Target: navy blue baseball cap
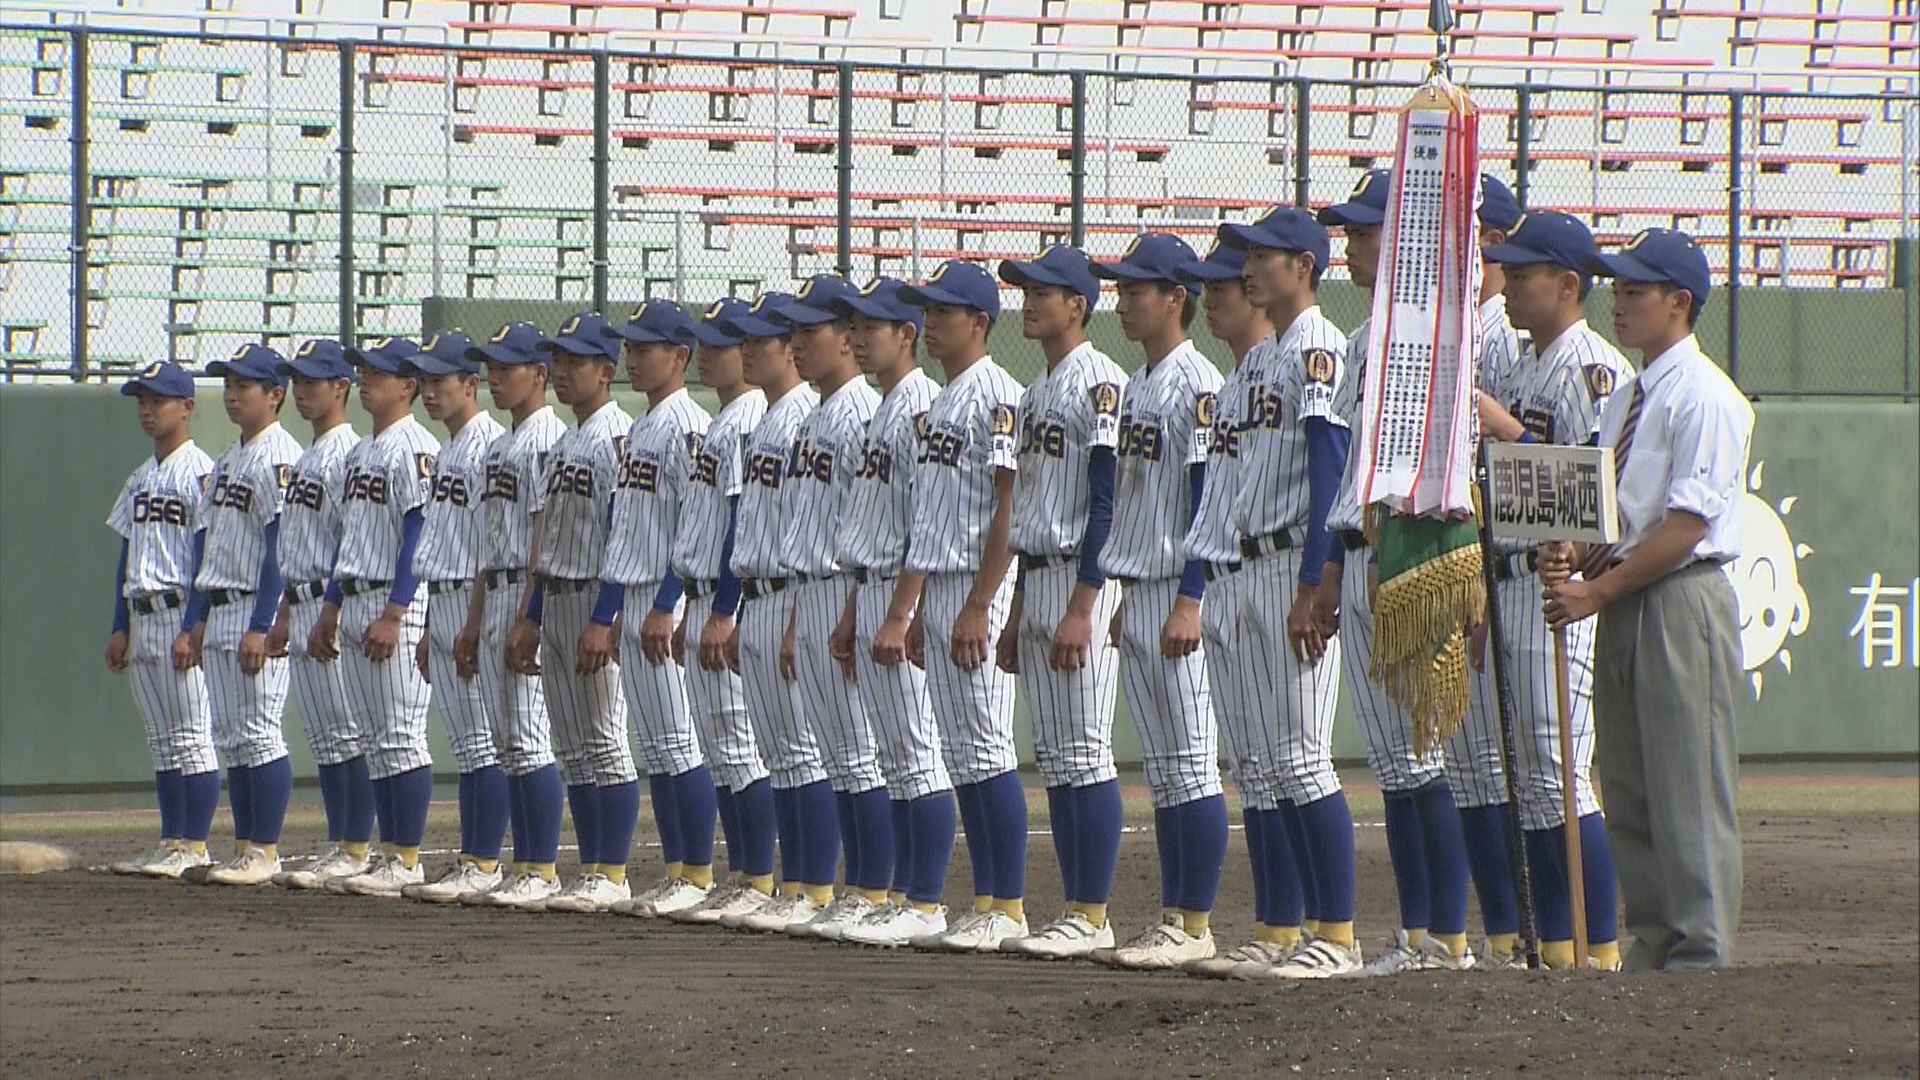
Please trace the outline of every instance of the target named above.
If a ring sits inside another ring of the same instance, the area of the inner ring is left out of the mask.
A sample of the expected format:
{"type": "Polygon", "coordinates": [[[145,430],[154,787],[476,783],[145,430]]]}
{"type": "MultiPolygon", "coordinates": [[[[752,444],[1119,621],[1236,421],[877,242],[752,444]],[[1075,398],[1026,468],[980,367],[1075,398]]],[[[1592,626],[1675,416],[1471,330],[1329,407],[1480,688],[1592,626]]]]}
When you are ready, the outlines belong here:
{"type": "Polygon", "coordinates": [[[1651,228],[1640,231],[1617,255],[1596,254],[1586,267],[1590,272],[1625,282],[1672,285],[1686,290],[1691,294],[1696,309],[1703,310],[1711,287],[1711,273],[1705,254],[1693,237],[1684,232],[1662,228],[1651,228]]]}
{"type": "Polygon", "coordinates": [[[1589,266],[1598,254],[1598,248],[1588,227],[1576,217],[1562,212],[1539,212],[1523,215],[1504,243],[1488,246],[1481,251],[1484,259],[1497,264],[1517,266],[1552,265],[1583,273],[1591,273],[1589,266]]]}
{"type": "Polygon", "coordinates": [[[431,335],[419,351],[408,358],[407,364],[415,375],[437,376],[454,374],[476,376],[481,373],[480,365],[468,356],[473,350],[473,343],[467,335],[457,330],[448,330],[431,335]]]}
{"type": "Polygon", "coordinates": [[[472,343],[465,357],[467,361],[477,364],[495,362],[509,365],[548,364],[551,360],[550,349],[551,341],[538,327],[526,322],[515,322],[502,325],[488,341],[472,343]]]}
{"type": "Polygon", "coordinates": [[[1184,284],[1194,286],[1223,281],[1239,281],[1244,275],[1245,252],[1217,240],[1213,248],[1205,259],[1187,262],[1175,270],[1176,277],[1184,284]]]}
{"type": "Polygon", "coordinates": [[[859,288],[839,275],[821,274],[808,279],[801,288],[794,303],[781,312],[780,318],[792,327],[802,327],[823,325],[845,317],[838,307],[839,301],[859,295],[859,288]]]}
{"type": "Polygon", "coordinates": [[[420,352],[420,347],[409,339],[381,337],[371,340],[364,348],[348,347],[345,351],[347,358],[357,366],[371,367],[389,374],[406,377],[414,377],[407,364],[409,358],[420,352]]]}
{"type": "Polygon", "coordinates": [[[137,396],[143,389],[162,397],[185,399],[195,398],[195,382],[193,376],[178,364],[170,361],[158,361],[145,368],[122,385],[121,394],[128,396],[137,396]]]}
{"type": "Polygon", "coordinates": [[[684,339],[694,322],[676,300],[651,299],[643,302],[632,311],[627,322],[618,328],[608,325],[606,333],[622,341],[640,345],[661,344],[680,346],[687,344],[684,339]]]}
{"type": "Polygon", "coordinates": [[[1481,226],[1509,232],[1519,223],[1523,215],[1514,193],[1505,183],[1490,174],[1482,173],[1482,199],[1478,214],[1481,226]]]}
{"type": "Polygon", "coordinates": [[[287,384],[279,369],[287,361],[276,351],[263,345],[249,344],[238,349],[227,360],[211,362],[206,368],[208,375],[223,376],[230,374],[252,381],[282,388],[287,384]]]}
{"type": "Polygon", "coordinates": [[[1330,240],[1326,228],[1317,221],[1309,211],[1289,206],[1279,206],[1251,224],[1227,223],[1218,227],[1218,237],[1226,245],[1242,249],[1257,248],[1310,254],[1314,257],[1316,270],[1325,270],[1330,260],[1330,240]]]}
{"type": "Polygon", "coordinates": [[[355,368],[348,360],[344,348],[337,342],[325,339],[312,339],[303,343],[287,361],[281,363],[277,370],[284,378],[299,375],[310,379],[327,380],[345,379],[351,381],[358,377],[355,368]]]}
{"type": "Polygon", "coordinates": [[[785,292],[769,291],[761,294],[744,313],[722,316],[717,322],[722,330],[738,338],[783,338],[790,335],[792,328],[783,320],[784,313],[797,301],[793,295],[785,292]]]}
{"type": "Polygon", "coordinates": [[[1077,248],[1059,244],[1050,246],[1037,257],[1030,260],[1003,260],[997,269],[1000,279],[1010,285],[1020,288],[1034,285],[1069,289],[1083,297],[1090,307],[1097,302],[1100,290],[1100,280],[1095,275],[1091,258],[1077,248]]]}
{"type": "Polygon", "coordinates": [[[748,314],[750,310],[749,302],[733,297],[726,297],[714,301],[708,306],[699,319],[690,321],[684,332],[685,343],[718,348],[738,347],[743,339],[725,329],[724,324],[728,321],[748,314]]]}
{"type": "Polygon", "coordinates": [[[920,285],[905,285],[900,294],[903,302],[922,308],[937,305],[963,307],[986,314],[990,321],[998,319],[1001,310],[999,285],[986,269],[976,264],[950,259],[937,267],[933,275],[920,285]]]}
{"type": "Polygon", "coordinates": [[[1375,168],[1362,175],[1345,202],[1331,205],[1318,212],[1317,220],[1326,227],[1379,226],[1384,221],[1392,180],[1390,169],[1375,168]]]}
{"type": "Polygon", "coordinates": [[[1171,285],[1186,285],[1176,274],[1179,268],[1198,259],[1192,247],[1179,237],[1164,233],[1144,233],[1134,239],[1120,260],[1112,263],[1095,264],[1091,271],[1098,277],[1119,281],[1156,282],[1171,285]]]}
{"type": "Polygon", "coordinates": [[[856,294],[836,301],[835,308],[845,314],[858,314],[874,319],[897,323],[910,323],[915,326],[917,333],[924,330],[924,309],[905,300],[904,295],[907,285],[898,279],[882,276],[869,283],[856,294]]]}
{"type": "Polygon", "coordinates": [[[608,321],[597,312],[588,311],[576,314],[565,320],[552,337],[541,343],[540,347],[546,351],[580,357],[618,362],[620,358],[618,339],[610,333],[608,321]]]}

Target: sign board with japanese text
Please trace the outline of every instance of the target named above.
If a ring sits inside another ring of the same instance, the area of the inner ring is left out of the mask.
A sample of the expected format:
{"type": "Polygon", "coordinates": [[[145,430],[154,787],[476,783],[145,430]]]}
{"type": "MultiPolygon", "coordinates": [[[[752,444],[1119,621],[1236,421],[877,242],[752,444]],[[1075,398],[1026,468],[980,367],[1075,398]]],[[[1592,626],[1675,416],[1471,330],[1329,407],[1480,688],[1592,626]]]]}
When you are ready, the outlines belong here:
{"type": "Polygon", "coordinates": [[[1562,446],[1533,443],[1490,443],[1489,471],[1492,505],[1486,509],[1492,534],[1503,539],[1575,541],[1596,544],[1612,544],[1619,540],[1613,450],[1609,447],[1562,446]]]}

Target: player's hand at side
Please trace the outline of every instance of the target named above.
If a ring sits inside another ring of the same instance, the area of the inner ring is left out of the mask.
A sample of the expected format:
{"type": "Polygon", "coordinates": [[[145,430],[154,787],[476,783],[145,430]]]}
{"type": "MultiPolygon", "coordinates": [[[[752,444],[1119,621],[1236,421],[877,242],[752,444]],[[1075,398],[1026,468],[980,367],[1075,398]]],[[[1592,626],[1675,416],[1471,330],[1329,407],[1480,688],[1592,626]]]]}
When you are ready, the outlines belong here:
{"type": "Polygon", "coordinates": [[[272,625],[266,633],[266,648],[268,656],[277,657],[289,655],[290,633],[286,610],[283,606],[279,611],[272,625]]]}
{"type": "Polygon", "coordinates": [[[1201,601],[1183,595],[1177,596],[1173,607],[1163,627],[1160,643],[1161,655],[1169,660],[1190,655],[1199,648],[1201,640],[1201,601]]]}
{"type": "Polygon", "coordinates": [[[363,654],[372,663],[383,663],[392,658],[400,642],[403,610],[390,603],[381,616],[370,624],[360,643],[363,654]]]}
{"type": "Polygon", "coordinates": [[[791,683],[796,677],[796,641],[794,624],[790,621],[782,637],[777,659],[777,667],[782,679],[791,683]]]}
{"type": "Polygon", "coordinates": [[[714,613],[699,633],[698,645],[699,661],[702,668],[717,673],[730,667],[728,660],[728,643],[733,634],[735,623],[734,617],[714,613]]]}
{"type": "Polygon", "coordinates": [[[967,603],[955,619],[949,650],[950,658],[955,665],[966,671],[975,671],[989,661],[990,617],[986,606],[967,603]]]}
{"type": "Polygon", "coordinates": [[[205,624],[201,623],[190,630],[181,632],[176,638],[172,647],[172,659],[175,669],[179,671],[188,671],[200,665],[205,624]]]}
{"type": "Polygon", "coordinates": [[[870,653],[875,663],[884,667],[895,667],[909,658],[908,640],[910,633],[918,624],[917,616],[905,619],[889,616],[878,629],[870,653]]]}
{"type": "Polygon", "coordinates": [[[1565,580],[1559,584],[1547,587],[1544,592],[1544,611],[1550,628],[1556,632],[1594,615],[1605,603],[1595,583],[1583,581],[1565,580]]]}
{"type": "Polygon", "coordinates": [[[740,628],[736,620],[724,643],[724,657],[726,668],[736,674],[741,671],[740,650],[740,628]]]}
{"type": "Polygon", "coordinates": [[[844,679],[849,682],[857,681],[857,669],[855,663],[854,617],[850,606],[835,626],[828,639],[828,649],[830,656],[839,664],[844,679]]]}
{"type": "Polygon", "coordinates": [[[1318,599],[1318,586],[1301,582],[1286,621],[1289,645],[1296,658],[1310,666],[1317,665],[1325,654],[1326,639],[1316,618],[1318,599]]]}
{"type": "Polygon", "coordinates": [[[1092,612],[1090,607],[1082,610],[1078,604],[1071,603],[1057,626],[1049,644],[1049,666],[1057,671],[1077,671],[1085,666],[1092,646],[1093,630],[1092,612]]]}
{"type": "Polygon", "coordinates": [[[579,637],[576,673],[583,676],[596,674],[614,660],[616,643],[615,639],[616,627],[589,621],[579,637]]]}
{"type": "Polygon", "coordinates": [[[1338,634],[1344,568],[1330,562],[1323,569],[1322,578],[1316,589],[1314,616],[1316,624],[1323,638],[1333,638],[1338,634]]]}
{"type": "Polygon", "coordinates": [[[1486,652],[1489,629],[1489,622],[1485,618],[1470,628],[1467,637],[1468,659],[1475,671],[1485,670],[1486,652]]]}
{"type": "Polygon", "coordinates": [[[643,620],[641,628],[641,643],[643,655],[647,663],[657,667],[674,660],[678,654],[674,651],[675,621],[672,614],[649,609],[643,620]]]}
{"type": "Polygon", "coordinates": [[[1123,597],[1121,603],[1117,604],[1112,618],[1107,629],[1107,636],[1109,644],[1116,649],[1120,648],[1123,642],[1123,615],[1125,602],[1123,597]]]}
{"type": "Polygon", "coordinates": [[[458,677],[465,681],[470,681],[477,677],[479,658],[479,627],[469,622],[455,637],[452,647],[452,655],[458,677]]]}
{"type": "Polygon", "coordinates": [[[905,638],[905,658],[916,666],[925,668],[925,625],[920,613],[917,609],[908,626],[905,638]]]}
{"type": "Polygon", "coordinates": [[[522,676],[537,676],[541,673],[538,658],[541,634],[540,624],[528,618],[520,618],[509,635],[506,645],[505,661],[509,669],[522,676]]]}
{"type": "Polygon", "coordinates": [[[422,680],[430,684],[431,678],[429,656],[429,644],[427,638],[424,634],[421,639],[416,645],[414,652],[414,663],[421,676],[422,680]]]}
{"type": "Polygon", "coordinates": [[[250,676],[257,675],[264,667],[270,655],[267,632],[250,630],[242,634],[237,651],[238,663],[243,674],[250,676]]]}
{"type": "Polygon", "coordinates": [[[1574,571],[1576,553],[1574,545],[1567,541],[1551,541],[1541,544],[1537,552],[1537,567],[1543,584],[1550,586],[1558,585],[1568,580],[1574,571]]]}
{"type": "Polygon", "coordinates": [[[110,672],[117,674],[125,671],[128,665],[127,656],[129,649],[129,637],[125,631],[115,631],[110,636],[105,655],[105,662],[110,672]]]}
{"type": "Polygon", "coordinates": [[[683,617],[675,622],[670,643],[671,652],[675,662],[680,663],[685,667],[685,657],[686,619],[683,617]]]}
{"type": "Polygon", "coordinates": [[[307,655],[320,662],[331,662],[338,658],[338,631],[339,609],[330,602],[322,606],[321,612],[308,636],[307,655]]]}

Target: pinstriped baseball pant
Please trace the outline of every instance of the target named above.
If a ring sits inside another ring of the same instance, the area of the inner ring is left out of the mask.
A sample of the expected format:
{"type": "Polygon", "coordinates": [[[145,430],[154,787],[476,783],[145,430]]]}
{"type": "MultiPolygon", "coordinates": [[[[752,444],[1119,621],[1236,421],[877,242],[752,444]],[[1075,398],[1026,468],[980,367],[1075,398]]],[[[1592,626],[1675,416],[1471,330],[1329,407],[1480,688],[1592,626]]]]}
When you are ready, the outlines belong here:
{"type": "Polygon", "coordinates": [[[308,655],[306,645],[326,603],[317,596],[290,606],[288,614],[289,644],[292,695],[299,708],[308,745],[317,765],[333,766],[363,755],[364,733],[349,709],[342,664],[337,660],[323,662],[308,655]]]}
{"type": "Polygon", "coordinates": [[[1263,753],[1271,756],[1278,795],[1301,806],[1339,792],[1340,780],[1333,767],[1331,737],[1338,697],[1341,643],[1337,637],[1329,641],[1321,662],[1312,666],[1296,658],[1286,635],[1286,621],[1299,589],[1298,572],[1303,552],[1296,547],[1248,561],[1242,572],[1244,593],[1241,617],[1244,646],[1240,656],[1244,691],[1257,719],[1255,732],[1266,740],[1263,753]]]}
{"type": "MultiPolygon", "coordinates": [[[[1496,598],[1500,606],[1507,667],[1513,698],[1516,783],[1523,826],[1530,830],[1554,828],[1565,823],[1553,640],[1542,607],[1543,586],[1536,572],[1497,583],[1496,598]]],[[[1578,814],[1583,817],[1600,809],[1590,780],[1594,743],[1592,695],[1595,622],[1589,619],[1568,626],[1566,634],[1571,706],[1570,728],[1574,753],[1575,790],[1578,814]]]]}
{"type": "Polygon", "coordinates": [[[925,670],[907,661],[888,668],[873,661],[872,646],[890,607],[897,577],[859,585],[856,600],[855,654],[858,692],[876,738],[879,760],[891,799],[910,801],[953,788],[942,754],[940,734],[934,718],[925,670]]]}
{"type": "Polygon", "coordinates": [[[1280,801],[1271,758],[1265,753],[1270,740],[1261,732],[1258,712],[1247,696],[1243,671],[1244,631],[1240,622],[1244,597],[1245,571],[1234,569],[1217,575],[1208,583],[1202,609],[1202,639],[1209,680],[1210,699],[1229,773],[1237,785],[1243,806],[1261,810],[1276,810],[1280,801]]]}
{"type": "Polygon", "coordinates": [[[1169,659],[1161,654],[1161,633],[1178,600],[1179,578],[1143,580],[1124,587],[1120,608],[1121,628],[1120,660],[1123,692],[1142,744],[1143,766],[1154,806],[1160,810],[1221,794],[1218,738],[1213,719],[1204,643],[1186,656],[1169,659]]]}
{"type": "Polygon", "coordinates": [[[798,585],[795,601],[795,665],[803,714],[819,745],[826,774],[834,791],[854,795],[885,787],[875,736],[856,683],[848,681],[829,651],[829,639],[857,586],[851,574],[838,574],[825,580],[798,585]]]}
{"type": "Polygon", "coordinates": [[[494,702],[487,695],[485,686],[477,677],[471,680],[460,678],[454,661],[453,644],[467,621],[473,586],[470,581],[457,588],[429,596],[427,629],[429,669],[432,691],[448,734],[458,772],[467,773],[499,764],[492,737],[494,702]]]}
{"type": "Polygon", "coordinates": [[[1078,561],[1071,560],[1029,571],[1024,580],[1018,643],[1021,688],[1025,693],[1029,720],[1033,727],[1036,764],[1047,786],[1088,786],[1117,778],[1112,751],[1112,734],[1118,654],[1107,632],[1119,601],[1119,586],[1111,580],[1102,588],[1095,603],[1092,618],[1093,634],[1086,664],[1076,671],[1054,671],[1048,664],[1051,641],[1077,585],[1078,561]]]}
{"type": "Polygon", "coordinates": [[[1415,754],[1410,717],[1368,673],[1371,665],[1374,627],[1370,583],[1371,569],[1364,550],[1349,553],[1349,562],[1343,574],[1340,625],[1341,660],[1363,734],[1369,767],[1385,793],[1414,791],[1444,774],[1445,752],[1437,746],[1423,756],[1415,754]]]}
{"type": "Polygon", "coordinates": [[[684,619],[684,674],[689,707],[702,754],[719,786],[738,792],[769,776],[755,743],[752,724],[748,716],[743,683],[739,674],[731,670],[709,671],[699,666],[699,635],[712,614],[712,595],[687,600],[684,619]]]}
{"type": "Polygon", "coordinates": [[[500,588],[487,590],[481,636],[478,647],[478,679],[490,708],[492,741],[504,770],[512,776],[524,776],[554,763],[550,727],[542,677],[514,674],[505,663],[506,642],[521,613],[524,584],[503,584],[500,588]]]}
{"type": "Polygon", "coordinates": [[[749,716],[757,744],[776,789],[798,788],[827,778],[819,748],[810,727],[801,719],[798,686],[781,675],[777,662],[793,604],[794,589],[790,588],[742,604],[739,627],[740,667],[749,716]]]}
{"type": "Polygon", "coordinates": [[[237,650],[252,613],[253,601],[250,594],[232,602],[212,607],[208,613],[202,661],[206,674],[214,741],[221,757],[229,766],[255,767],[285,758],[288,752],[282,725],[290,677],[287,657],[269,658],[261,670],[250,677],[242,671],[237,650]]]}
{"type": "Polygon", "coordinates": [[[621,624],[621,679],[639,768],[650,776],[675,776],[701,765],[699,742],[688,707],[686,687],[680,662],[672,658],[657,666],[647,660],[641,641],[643,625],[659,591],[658,581],[626,587],[621,624]]]}
{"type": "Polygon", "coordinates": [[[196,775],[219,769],[220,762],[213,743],[210,707],[203,668],[197,667],[182,673],[172,667],[171,647],[180,630],[181,610],[164,608],[152,614],[131,613],[129,626],[128,673],[131,691],[144,721],[147,743],[157,771],[179,770],[185,775],[196,775]]]}
{"type": "Polygon", "coordinates": [[[1447,741],[1444,747],[1446,775],[1458,806],[1463,809],[1506,804],[1497,694],[1491,658],[1477,670],[1469,668],[1469,705],[1460,731],[1447,741]]]}
{"type": "Polygon", "coordinates": [[[1013,585],[1011,574],[1002,582],[989,607],[988,659],[978,668],[966,672],[953,663],[950,650],[953,626],[973,587],[974,572],[964,571],[928,575],[923,591],[921,605],[927,688],[948,770],[954,785],[974,784],[1019,768],[1013,729],[1014,677],[998,669],[991,658],[999,635],[1006,632],[1013,585]]]}
{"type": "Polygon", "coordinates": [[[637,781],[638,777],[626,730],[621,665],[612,662],[588,677],[576,673],[581,633],[588,624],[597,595],[595,586],[565,592],[549,586],[544,595],[542,617],[542,677],[552,729],[552,740],[564,780],[570,785],[588,784],[611,786],[637,781]]]}
{"type": "Polygon", "coordinates": [[[383,614],[389,598],[386,589],[375,589],[343,599],[339,622],[340,656],[349,705],[366,736],[369,775],[374,779],[384,779],[432,764],[427,735],[427,717],[431,696],[430,686],[421,678],[414,661],[415,650],[424,631],[425,601],[418,593],[403,617],[399,641],[389,659],[375,664],[361,651],[360,643],[368,627],[383,614]]]}

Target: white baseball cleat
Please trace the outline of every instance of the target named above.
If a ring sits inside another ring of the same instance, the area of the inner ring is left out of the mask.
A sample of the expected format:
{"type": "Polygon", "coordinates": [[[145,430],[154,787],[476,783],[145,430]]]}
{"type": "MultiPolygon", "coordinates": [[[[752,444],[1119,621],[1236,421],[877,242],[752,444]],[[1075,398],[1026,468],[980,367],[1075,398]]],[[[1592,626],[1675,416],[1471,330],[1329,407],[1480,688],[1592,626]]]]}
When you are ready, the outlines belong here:
{"type": "Polygon", "coordinates": [[[1455,956],[1438,940],[1430,936],[1421,943],[1420,949],[1426,957],[1424,970],[1455,971],[1471,970],[1476,967],[1477,959],[1469,947],[1459,956],[1455,956]]]}
{"type": "Polygon", "coordinates": [[[499,870],[485,871],[472,861],[460,860],[435,881],[409,887],[403,891],[403,896],[424,902],[445,904],[458,902],[463,896],[472,893],[483,893],[495,888],[501,883],[502,875],[499,870]]]}
{"type": "Polygon", "coordinates": [[[788,932],[795,935],[829,941],[842,941],[846,930],[874,913],[880,906],[855,893],[849,893],[838,898],[807,922],[789,927],[788,932]]]}
{"type": "Polygon", "coordinates": [[[208,866],[211,858],[204,852],[197,853],[184,846],[173,848],[161,861],[149,863],[142,868],[142,874],[147,877],[178,879],[189,869],[208,866]]]}
{"type": "Polygon", "coordinates": [[[1097,949],[1112,949],[1115,939],[1111,923],[1096,928],[1082,912],[1070,911],[1028,935],[1008,939],[999,944],[999,951],[1017,955],[1050,960],[1086,958],[1097,949]]]}
{"type": "Polygon", "coordinates": [[[772,900],[771,895],[737,882],[715,887],[704,900],[689,908],[669,913],[668,917],[674,921],[695,925],[710,925],[727,926],[730,919],[736,926],[740,918],[755,911],[772,900]]]}
{"type": "Polygon", "coordinates": [[[802,892],[792,892],[778,896],[752,913],[740,918],[734,928],[749,931],[771,933],[783,933],[814,918],[822,909],[802,892]]]}
{"type": "Polygon", "coordinates": [[[1188,962],[1182,969],[1196,976],[1221,979],[1236,977],[1236,972],[1244,966],[1249,972],[1262,971],[1285,958],[1290,949],[1276,943],[1261,941],[1252,941],[1223,954],[1188,962]]]}
{"type": "Polygon", "coordinates": [[[608,911],[612,905],[631,896],[630,887],[623,881],[617,884],[603,874],[595,872],[582,875],[572,888],[546,901],[543,910],[553,912],[582,913],[602,913],[608,911]]]}
{"type": "Polygon", "coordinates": [[[1265,979],[1322,979],[1355,974],[1364,967],[1364,959],[1359,944],[1345,947],[1321,937],[1294,951],[1282,961],[1269,967],[1264,974],[1265,979]]]}
{"type": "MultiPolygon", "coordinates": [[[[423,883],[424,871],[418,863],[409,869],[397,855],[387,855],[380,858],[364,873],[339,880],[341,890],[351,895],[387,898],[400,898],[406,885],[423,883]]],[[[330,881],[329,892],[333,888],[330,881]]]]}
{"type": "Polygon", "coordinates": [[[934,938],[946,932],[946,907],[938,906],[931,912],[924,912],[911,904],[882,906],[859,922],[845,928],[839,940],[861,945],[893,948],[910,944],[921,938],[934,938]]]}
{"type": "Polygon", "coordinates": [[[674,878],[664,878],[642,891],[633,893],[629,898],[611,905],[609,911],[615,914],[638,916],[642,910],[652,912],[652,904],[672,885],[674,878]]]}
{"type": "Polygon", "coordinates": [[[1385,952],[1377,956],[1358,970],[1347,974],[1353,977],[1376,977],[1426,969],[1427,956],[1417,947],[1408,944],[1408,936],[1403,928],[1395,932],[1394,944],[1385,952]]]}
{"type": "Polygon", "coordinates": [[[144,876],[148,867],[165,861],[175,848],[175,844],[163,839],[155,849],[147,854],[110,864],[109,869],[113,874],[124,876],[144,876]]]}
{"type": "Polygon", "coordinates": [[[249,847],[248,851],[235,860],[212,869],[208,875],[208,883],[229,886],[263,886],[271,883],[273,876],[282,870],[279,858],[271,857],[261,848],[249,847]]]}
{"type": "Polygon", "coordinates": [[[943,941],[948,936],[971,928],[973,924],[985,918],[986,913],[967,911],[947,922],[942,930],[912,936],[906,944],[918,950],[944,951],[945,947],[943,941]]]}
{"type": "Polygon", "coordinates": [[[1144,930],[1112,953],[1111,962],[1114,966],[1129,970],[1169,970],[1183,967],[1187,963],[1209,959],[1216,953],[1215,943],[1210,931],[1197,935],[1187,933],[1182,922],[1170,920],[1144,930]]]}
{"type": "Polygon", "coordinates": [[[961,952],[990,953],[1001,951],[1007,942],[1026,937],[1028,933],[1028,925],[1024,919],[1017,920],[1004,912],[993,909],[963,926],[951,929],[939,938],[936,947],[946,951],[961,952]]]}
{"type": "Polygon", "coordinates": [[[341,849],[336,845],[330,845],[326,850],[310,858],[304,859],[289,859],[284,861],[301,864],[302,869],[298,871],[285,870],[273,876],[272,885],[289,888],[289,880],[296,873],[309,872],[337,858],[341,849]]]}
{"type": "Polygon", "coordinates": [[[712,891],[712,885],[702,887],[683,877],[673,880],[663,892],[643,908],[636,903],[631,913],[640,917],[666,917],[704,902],[712,891]]]}
{"type": "Polygon", "coordinates": [[[1522,948],[1518,946],[1507,952],[1501,952],[1495,949],[1490,940],[1483,938],[1476,965],[1477,970],[1488,971],[1523,971],[1527,969],[1525,957],[1522,948]]]}
{"type": "Polygon", "coordinates": [[[542,905],[561,891],[560,883],[556,880],[549,880],[534,872],[522,872],[500,887],[483,894],[481,898],[471,901],[463,897],[461,903],[512,909],[527,909],[532,905],[542,905]]]}

